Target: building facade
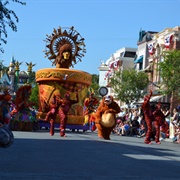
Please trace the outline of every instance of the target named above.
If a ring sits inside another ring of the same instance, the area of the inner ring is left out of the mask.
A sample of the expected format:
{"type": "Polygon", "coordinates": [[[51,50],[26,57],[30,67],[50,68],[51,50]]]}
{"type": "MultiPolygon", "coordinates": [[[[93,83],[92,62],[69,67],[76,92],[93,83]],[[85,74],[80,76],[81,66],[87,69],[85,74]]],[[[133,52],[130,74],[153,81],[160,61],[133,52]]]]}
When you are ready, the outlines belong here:
{"type": "MultiPolygon", "coordinates": [[[[157,72],[157,66],[158,62],[162,61],[161,53],[164,51],[173,50],[177,49],[178,51],[180,48],[180,27],[178,26],[172,28],[166,28],[160,32],[152,31],[148,31],[140,30],[137,44],[137,48],[122,48],[115,52],[106,62],[102,62],[99,68],[99,86],[105,86],[108,87],[109,93],[109,94],[113,95],[113,93],[108,85],[109,77],[110,79],[114,71],[120,68],[124,69],[133,68],[139,71],[143,71],[147,73],[149,78],[149,85],[145,91],[148,93],[150,89],[153,90],[153,95],[150,101],[153,102],[157,102],[170,103],[171,95],[162,96],[159,92],[161,78],[159,72],[157,72]]],[[[180,102],[174,100],[173,103],[176,107],[180,102]]]]}
{"type": "Polygon", "coordinates": [[[126,69],[135,67],[134,66],[134,60],[136,53],[137,49],[135,48],[124,47],[118,50],[110,56],[110,58],[104,62],[101,63],[100,67],[98,67],[99,71],[99,86],[107,86],[108,84],[109,79],[113,74],[114,71],[119,70],[119,68],[126,69]]]}
{"type": "MultiPolygon", "coordinates": [[[[161,55],[163,51],[174,50],[179,50],[180,48],[180,27],[178,26],[177,26],[173,28],[167,28],[160,32],[155,32],[151,33],[148,39],[148,41],[144,42],[143,41],[138,43],[137,58],[136,60],[135,58],[135,64],[136,70],[141,70],[145,71],[148,75],[149,79],[149,84],[147,88],[148,93],[149,89],[153,90],[153,95],[150,101],[156,101],[165,103],[169,103],[170,101],[171,95],[161,96],[163,95],[159,94],[159,89],[163,87],[160,86],[161,82],[161,77],[157,66],[159,62],[163,61],[162,57],[161,55]]],[[[177,102],[173,101],[173,105],[176,107],[180,102],[176,101],[177,102]]]]}
{"type": "MultiPolygon", "coordinates": [[[[99,69],[99,85],[100,87],[104,86],[108,88],[108,94],[110,94],[114,96],[115,98],[115,96],[110,86],[109,85],[109,80],[112,76],[115,71],[128,69],[130,68],[134,68],[134,57],[135,59],[137,49],[136,48],[124,47],[118,50],[110,56],[110,57],[106,62],[102,62],[102,63],[98,69],[99,69]]],[[[117,100],[119,103],[121,106],[121,102],[117,100]]]]}

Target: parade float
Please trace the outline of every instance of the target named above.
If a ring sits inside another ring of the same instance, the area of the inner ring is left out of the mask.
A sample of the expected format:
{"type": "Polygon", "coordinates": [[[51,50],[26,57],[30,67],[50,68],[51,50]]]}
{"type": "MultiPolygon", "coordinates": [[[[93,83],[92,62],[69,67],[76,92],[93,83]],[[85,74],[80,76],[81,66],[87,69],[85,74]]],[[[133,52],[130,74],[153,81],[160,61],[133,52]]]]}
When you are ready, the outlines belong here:
{"type": "Polygon", "coordinates": [[[36,117],[36,112],[34,107],[35,103],[29,101],[32,89],[32,87],[30,84],[26,84],[18,88],[18,89],[16,92],[16,96],[13,103],[11,105],[11,117],[10,126],[11,130],[16,131],[37,131],[39,128],[38,124],[38,120],[36,117]]]}
{"type": "MultiPolygon", "coordinates": [[[[79,102],[73,105],[68,112],[67,128],[74,130],[77,129],[77,130],[81,129],[85,130],[89,129],[89,126],[84,126],[84,122],[83,107],[85,98],[87,97],[88,89],[92,82],[92,77],[89,73],[79,70],[69,69],[79,62],[86,52],[84,40],[78,32],[73,27],[67,28],[63,28],[59,27],[58,29],[54,29],[52,34],[47,36],[45,41],[46,43],[45,56],[52,62],[52,66],[56,66],[53,68],[47,68],[41,69],[36,72],[36,81],[38,85],[39,89],[39,108],[37,116],[39,123],[40,127],[48,127],[50,126],[49,122],[45,122],[44,120],[50,108],[50,103],[56,95],[60,95],[62,98],[68,92],[70,93],[71,99],[75,99],[75,93],[78,93],[79,98],[79,102]]],[[[60,122],[60,118],[57,113],[55,120],[55,127],[59,127],[60,122]]]]}
{"type": "Polygon", "coordinates": [[[17,61],[13,58],[10,64],[8,73],[10,78],[10,85],[6,87],[10,90],[12,96],[12,100],[10,106],[10,110],[11,120],[9,125],[11,130],[14,131],[35,131],[39,129],[38,126],[38,121],[36,118],[36,112],[34,106],[38,105],[34,102],[30,102],[30,98],[32,90],[32,88],[35,76],[33,75],[36,74],[32,71],[32,67],[36,65],[31,62],[25,62],[28,67],[27,71],[20,71],[20,66],[22,62],[17,61]]]}

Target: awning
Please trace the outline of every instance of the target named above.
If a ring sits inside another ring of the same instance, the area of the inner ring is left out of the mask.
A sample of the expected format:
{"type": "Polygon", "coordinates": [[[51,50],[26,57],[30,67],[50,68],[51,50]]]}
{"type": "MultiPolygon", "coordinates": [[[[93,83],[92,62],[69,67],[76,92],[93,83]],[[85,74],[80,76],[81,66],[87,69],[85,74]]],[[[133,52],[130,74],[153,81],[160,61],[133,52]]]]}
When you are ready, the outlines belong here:
{"type": "MultiPolygon", "coordinates": [[[[159,102],[159,100],[165,96],[162,95],[156,95],[158,96],[153,96],[150,98],[150,102],[159,102]]],[[[142,104],[144,101],[144,99],[142,99],[137,102],[133,104],[142,104]]]]}
{"type": "Polygon", "coordinates": [[[141,56],[137,58],[134,62],[135,63],[142,63],[143,61],[143,56],[141,56]]]}
{"type": "MultiPolygon", "coordinates": [[[[159,102],[163,105],[168,105],[169,107],[170,102],[169,104],[169,99],[167,99],[166,95],[154,95],[156,96],[152,96],[150,99],[150,103],[152,104],[155,103],[155,104],[159,102]]],[[[142,104],[144,101],[144,99],[141,99],[137,102],[132,103],[135,105],[142,105],[142,104]]]]}
{"type": "Polygon", "coordinates": [[[150,100],[150,102],[158,102],[162,97],[163,99],[163,95],[158,95],[160,96],[152,96],[150,100]]]}

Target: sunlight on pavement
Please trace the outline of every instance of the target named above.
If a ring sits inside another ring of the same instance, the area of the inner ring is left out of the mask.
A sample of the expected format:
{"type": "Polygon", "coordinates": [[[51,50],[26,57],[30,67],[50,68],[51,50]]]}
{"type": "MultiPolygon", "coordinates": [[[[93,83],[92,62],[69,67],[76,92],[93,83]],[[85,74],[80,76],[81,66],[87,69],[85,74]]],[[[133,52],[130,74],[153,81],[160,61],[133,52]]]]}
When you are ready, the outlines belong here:
{"type": "Polygon", "coordinates": [[[123,154],[123,155],[134,159],[145,160],[164,160],[168,161],[166,160],[173,161],[180,161],[180,157],[174,156],[162,156],[148,155],[144,155],[130,154],[123,154]]]}

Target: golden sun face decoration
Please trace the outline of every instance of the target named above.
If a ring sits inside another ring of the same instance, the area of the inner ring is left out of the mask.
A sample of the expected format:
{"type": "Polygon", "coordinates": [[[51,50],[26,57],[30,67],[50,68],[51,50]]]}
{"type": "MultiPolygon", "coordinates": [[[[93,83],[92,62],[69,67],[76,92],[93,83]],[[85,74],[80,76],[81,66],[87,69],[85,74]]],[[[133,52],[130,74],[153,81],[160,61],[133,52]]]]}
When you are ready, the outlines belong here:
{"type": "Polygon", "coordinates": [[[83,39],[80,34],[75,30],[73,26],[69,28],[63,28],[59,27],[56,31],[56,28],[51,35],[45,35],[47,36],[45,41],[46,43],[45,58],[47,57],[51,62],[52,60],[52,65],[56,65],[56,67],[61,68],[65,68],[74,67],[75,64],[80,61],[81,63],[81,58],[83,57],[86,52],[84,41],[84,37],[83,39]],[[60,62],[63,57],[62,53],[66,52],[68,51],[70,54],[70,58],[68,64],[66,60],[66,66],[65,63],[60,63],[60,62]],[[66,45],[66,47],[70,48],[63,51],[63,50],[66,45]]]}

